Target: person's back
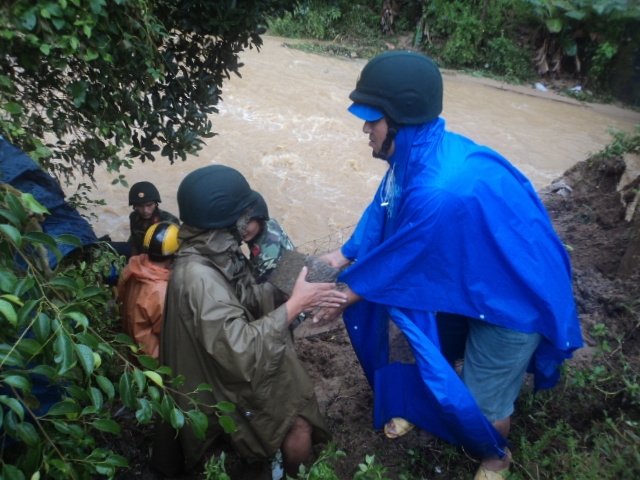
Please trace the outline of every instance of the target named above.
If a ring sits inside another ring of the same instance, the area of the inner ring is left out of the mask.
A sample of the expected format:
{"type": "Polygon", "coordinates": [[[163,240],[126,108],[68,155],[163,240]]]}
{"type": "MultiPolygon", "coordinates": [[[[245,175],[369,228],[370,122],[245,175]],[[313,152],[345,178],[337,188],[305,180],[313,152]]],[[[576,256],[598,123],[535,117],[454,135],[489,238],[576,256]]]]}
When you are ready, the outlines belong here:
{"type": "Polygon", "coordinates": [[[167,285],[171,272],[170,266],[173,261],[173,256],[178,246],[177,238],[178,234],[178,226],[168,222],[161,222],[151,226],[148,230],[143,242],[146,253],[132,257],[123,271],[118,284],[118,295],[120,303],[120,312],[123,330],[127,334],[141,347],[141,352],[159,359],[159,344],[167,285]]]}

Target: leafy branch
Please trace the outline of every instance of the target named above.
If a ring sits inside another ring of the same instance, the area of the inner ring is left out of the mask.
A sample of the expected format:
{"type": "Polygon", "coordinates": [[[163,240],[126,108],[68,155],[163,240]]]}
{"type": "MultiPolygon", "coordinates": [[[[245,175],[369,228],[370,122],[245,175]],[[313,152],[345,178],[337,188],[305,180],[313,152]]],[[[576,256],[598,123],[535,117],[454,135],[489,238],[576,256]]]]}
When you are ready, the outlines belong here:
{"type": "Polygon", "coordinates": [[[209,423],[203,409],[216,411],[225,430],[230,433],[236,427],[226,414],[235,408],[227,402],[209,406],[200,402],[199,393],[212,390],[205,383],[187,395],[193,408],[187,411],[181,410],[171,396],[180,394],[174,389],[183,381],[180,377],[173,378],[170,369],[160,366],[151,356],[137,355],[139,348],[128,336],[113,332],[113,323],[118,321],[117,314],[109,313],[115,299],[106,283],[105,268],[122,268],[122,258],[100,245],[83,248],[78,239],[68,234],[54,238],[37,229],[37,218],[48,213],[31,195],[22,194],[5,186],[0,192],[0,358],[0,441],[4,447],[0,465],[0,474],[5,478],[84,478],[98,474],[113,478],[117,468],[126,466],[128,461],[100,444],[98,433],[119,434],[121,429],[115,412],[125,408],[134,412],[139,423],[144,424],[161,419],[178,430],[188,425],[202,439],[209,423]],[[103,264],[96,271],[88,267],[83,254],[98,248],[103,264]],[[57,244],[63,242],[77,246],[76,253],[62,259],[57,244]],[[52,250],[61,262],[54,270],[49,269],[45,249],[52,250]]]}

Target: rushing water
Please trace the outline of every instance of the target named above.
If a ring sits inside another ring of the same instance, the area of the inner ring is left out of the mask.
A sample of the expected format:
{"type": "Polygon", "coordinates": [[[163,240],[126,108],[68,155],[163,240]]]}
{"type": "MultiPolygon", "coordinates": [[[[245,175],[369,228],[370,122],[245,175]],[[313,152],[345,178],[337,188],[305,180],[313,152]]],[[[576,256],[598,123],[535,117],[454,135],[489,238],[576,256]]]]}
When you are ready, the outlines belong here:
{"type": "MultiPolygon", "coordinates": [[[[253,189],[260,191],[268,202],[271,216],[279,220],[297,246],[321,238],[355,223],[371,198],[386,167],[386,163],[372,158],[367,136],[362,133],[362,122],[347,112],[348,97],[366,61],[319,56],[284,47],[281,38],[266,37],[259,54],[255,49],[242,53],[242,78],[234,77],[225,85],[218,115],[212,117],[216,136],[209,140],[199,155],[171,165],[164,159],[139,164],[126,174],[129,185],[142,180],[152,181],[159,189],[163,200],[161,207],[177,215],[176,192],[182,178],[191,171],[202,166],[219,163],[234,167],[246,176],[253,189]]],[[[529,87],[514,87],[495,82],[444,72],[444,117],[448,129],[465,135],[500,152],[530,178],[536,188],[544,187],[574,164],[611,142],[607,127],[630,131],[640,123],[640,114],[612,107],[585,105],[550,92],[542,92],[529,87]]],[[[106,199],[107,205],[94,210],[99,219],[93,224],[97,235],[109,234],[114,241],[126,240],[128,233],[128,188],[112,184],[107,172],[96,172],[98,189],[93,197],[106,199]]]]}

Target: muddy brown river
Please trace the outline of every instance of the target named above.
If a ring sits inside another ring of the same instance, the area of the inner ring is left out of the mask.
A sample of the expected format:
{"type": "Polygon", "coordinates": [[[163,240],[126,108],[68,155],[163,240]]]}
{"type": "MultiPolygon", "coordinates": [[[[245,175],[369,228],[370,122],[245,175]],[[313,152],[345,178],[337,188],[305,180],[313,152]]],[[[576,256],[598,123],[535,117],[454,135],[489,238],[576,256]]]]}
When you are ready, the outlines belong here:
{"type": "MultiPolygon", "coordinates": [[[[386,167],[386,163],[371,157],[367,136],[362,133],[362,122],[347,112],[349,94],[365,61],[314,55],[285,47],[285,39],[264,36],[264,44],[259,53],[254,49],[242,53],[242,78],[234,77],[225,85],[218,115],[211,116],[217,136],[209,140],[200,154],[172,164],[160,157],[154,162],[138,163],[133,170],[124,172],[130,185],[141,180],[151,181],[159,188],[163,201],[161,207],[178,215],[176,192],[182,178],[192,170],[210,164],[224,164],[236,168],[246,176],[253,189],[260,191],[268,202],[271,216],[279,220],[297,246],[316,240],[355,224],[371,198],[386,167]]],[[[544,187],[570,167],[611,142],[607,127],[630,131],[640,123],[640,114],[610,106],[583,104],[555,93],[538,91],[531,86],[515,87],[493,81],[465,76],[444,71],[444,117],[448,129],[463,134],[502,153],[531,180],[537,189],[544,187]]],[[[96,171],[97,186],[92,197],[105,199],[108,205],[93,209],[98,218],[93,223],[97,236],[109,234],[114,241],[126,240],[128,233],[127,187],[110,185],[112,179],[105,171],[96,171]]]]}

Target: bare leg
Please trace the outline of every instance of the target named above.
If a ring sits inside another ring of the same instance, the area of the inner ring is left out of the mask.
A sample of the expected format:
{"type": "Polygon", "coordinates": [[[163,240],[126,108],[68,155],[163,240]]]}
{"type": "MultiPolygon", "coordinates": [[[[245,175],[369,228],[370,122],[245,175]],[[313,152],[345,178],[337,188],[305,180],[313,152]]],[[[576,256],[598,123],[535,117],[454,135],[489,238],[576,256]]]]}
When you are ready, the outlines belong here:
{"type": "MultiPolygon", "coordinates": [[[[507,455],[500,459],[490,458],[486,458],[482,460],[482,465],[488,470],[495,471],[499,471],[508,469],[510,465],[511,461],[511,456],[509,451],[507,449],[507,455]]],[[[508,435],[510,428],[510,417],[506,418],[493,423],[493,425],[500,434],[506,439],[508,435]]]]}
{"type": "Polygon", "coordinates": [[[285,474],[294,478],[297,476],[298,470],[300,465],[308,462],[313,452],[311,436],[312,430],[312,426],[305,418],[298,416],[285,438],[282,444],[283,463],[285,474]]]}

